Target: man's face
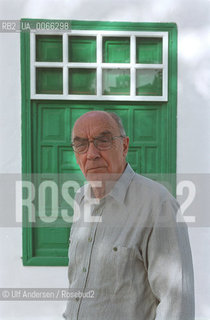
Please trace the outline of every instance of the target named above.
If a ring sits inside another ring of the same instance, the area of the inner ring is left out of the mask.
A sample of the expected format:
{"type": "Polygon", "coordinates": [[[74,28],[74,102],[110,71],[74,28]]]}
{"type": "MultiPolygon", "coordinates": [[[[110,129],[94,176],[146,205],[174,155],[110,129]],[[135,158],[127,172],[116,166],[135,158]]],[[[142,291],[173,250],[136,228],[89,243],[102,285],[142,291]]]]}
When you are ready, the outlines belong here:
{"type": "MultiPolygon", "coordinates": [[[[90,143],[87,152],[83,154],[75,153],[76,158],[78,165],[79,163],[80,168],[87,180],[92,180],[92,179],[104,181],[113,174],[112,176],[116,177],[123,172],[125,168],[126,162],[125,158],[128,150],[129,138],[127,137],[125,138],[117,138],[112,141],[112,145],[110,149],[101,151],[96,148],[93,143],[90,143]]],[[[94,111],[86,114],[80,117],[76,122],[73,131],[73,142],[79,139],[87,139],[91,140],[97,137],[102,136],[111,133],[112,137],[121,135],[117,124],[113,118],[108,114],[104,112],[100,111],[94,111]]]]}

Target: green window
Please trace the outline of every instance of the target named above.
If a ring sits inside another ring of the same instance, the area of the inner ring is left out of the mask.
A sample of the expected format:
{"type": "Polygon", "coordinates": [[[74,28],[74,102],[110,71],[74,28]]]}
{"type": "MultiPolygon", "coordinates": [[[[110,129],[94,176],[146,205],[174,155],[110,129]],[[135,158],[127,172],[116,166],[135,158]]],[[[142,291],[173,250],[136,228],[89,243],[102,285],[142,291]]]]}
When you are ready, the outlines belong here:
{"type": "MultiPolygon", "coordinates": [[[[84,181],[70,145],[70,135],[75,120],[84,113],[91,110],[104,110],[116,112],[122,119],[127,133],[130,138],[130,146],[127,158],[135,171],[157,179],[157,175],[175,173],[176,167],[176,106],[177,84],[177,32],[175,24],[167,23],[136,23],[68,21],[70,26],[69,30],[26,32],[21,32],[22,110],[22,165],[23,175],[33,183],[35,190],[35,196],[33,201],[35,220],[30,222],[28,216],[28,209],[23,206],[23,265],[67,265],[68,241],[71,223],[65,222],[62,215],[64,211],[71,216],[73,211],[61,194],[62,187],[73,198],[76,189],[64,184],[74,176],[80,186],[84,181]],[[44,205],[40,207],[40,200],[44,193],[44,205]],[[52,216],[52,221],[44,218],[52,216]],[[55,210],[55,220],[52,214],[55,210]],[[44,187],[47,180],[48,186],[44,187]]],[[[37,20],[22,20],[34,24],[37,20]]],[[[27,197],[27,190],[23,190],[23,197],[27,197]]],[[[53,20],[49,23],[59,23],[53,20]]]]}

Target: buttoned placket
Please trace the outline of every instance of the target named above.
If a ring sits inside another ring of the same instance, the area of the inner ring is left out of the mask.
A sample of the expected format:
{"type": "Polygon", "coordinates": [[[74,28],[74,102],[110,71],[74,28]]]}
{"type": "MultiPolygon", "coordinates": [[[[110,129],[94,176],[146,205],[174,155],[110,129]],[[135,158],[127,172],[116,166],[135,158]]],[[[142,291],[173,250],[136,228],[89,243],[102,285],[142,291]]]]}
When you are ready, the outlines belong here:
{"type": "MultiPolygon", "coordinates": [[[[79,289],[83,294],[86,288],[86,285],[88,277],[91,259],[92,252],[98,225],[99,222],[94,222],[93,224],[92,222],[92,227],[89,234],[87,238],[88,244],[89,242],[88,250],[85,261],[84,262],[83,267],[81,271],[81,275],[82,275],[80,279],[81,279],[80,287],[79,289]]],[[[101,207],[97,207],[92,211],[91,216],[94,212],[94,216],[100,217],[102,214],[104,207],[104,205],[99,206],[101,207]]],[[[76,302],[78,303],[76,315],[76,319],[78,320],[79,318],[79,313],[80,307],[83,299],[82,297],[80,298],[75,298],[76,302]]]]}

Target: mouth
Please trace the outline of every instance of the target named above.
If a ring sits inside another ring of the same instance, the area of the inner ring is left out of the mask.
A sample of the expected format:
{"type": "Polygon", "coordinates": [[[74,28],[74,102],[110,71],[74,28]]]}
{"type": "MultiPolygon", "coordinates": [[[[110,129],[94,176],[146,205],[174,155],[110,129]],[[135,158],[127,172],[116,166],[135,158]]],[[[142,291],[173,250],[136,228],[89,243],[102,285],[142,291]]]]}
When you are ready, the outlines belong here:
{"type": "Polygon", "coordinates": [[[100,172],[102,169],[102,171],[107,168],[104,166],[100,166],[102,167],[97,167],[89,168],[88,167],[87,172],[97,172],[95,171],[99,172],[98,171],[100,172]]]}

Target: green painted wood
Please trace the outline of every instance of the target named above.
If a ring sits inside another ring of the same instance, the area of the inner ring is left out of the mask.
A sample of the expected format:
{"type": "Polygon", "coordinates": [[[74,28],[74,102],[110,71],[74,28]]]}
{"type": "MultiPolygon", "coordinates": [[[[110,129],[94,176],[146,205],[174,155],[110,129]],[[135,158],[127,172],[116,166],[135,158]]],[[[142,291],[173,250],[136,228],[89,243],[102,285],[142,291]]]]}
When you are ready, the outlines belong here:
{"type": "Polygon", "coordinates": [[[51,256],[52,257],[47,256],[43,257],[44,256],[35,256],[37,257],[32,257],[26,260],[24,264],[26,266],[67,266],[68,264],[68,258],[67,256],[63,257],[59,257],[51,256]]]}
{"type": "Polygon", "coordinates": [[[108,63],[129,63],[130,61],[130,38],[122,37],[104,37],[103,40],[103,54],[102,52],[103,58],[103,62],[108,63]]]}
{"type": "Polygon", "coordinates": [[[41,94],[62,94],[63,92],[63,73],[62,68],[46,68],[42,67],[44,68],[36,68],[36,93],[41,94]]]}
{"type": "MultiPolygon", "coordinates": [[[[31,149],[32,151],[31,138],[31,116],[30,93],[30,72],[29,74],[30,66],[30,38],[29,33],[22,32],[20,37],[21,41],[21,87],[22,109],[21,111],[22,115],[22,151],[22,179],[28,181],[32,180],[31,176],[32,172],[32,156],[31,149]]],[[[23,207],[23,219],[22,240],[23,238],[22,247],[22,259],[24,266],[28,260],[32,258],[33,254],[32,233],[32,228],[28,220],[28,213],[25,207],[23,207]]],[[[24,196],[24,189],[23,191],[23,198],[24,196]]]]}
{"type": "Polygon", "coordinates": [[[69,52],[68,51],[69,57],[69,62],[96,62],[96,37],[73,36],[69,36],[68,40],[68,44],[69,52]]]}
{"type": "MultiPolygon", "coordinates": [[[[34,182],[36,193],[42,182],[47,179],[56,183],[60,191],[64,182],[72,178],[72,174],[77,175],[76,179],[81,186],[84,181],[70,146],[70,136],[73,125],[77,117],[90,110],[102,110],[113,111],[120,115],[130,139],[130,145],[128,159],[135,171],[147,175],[158,181],[160,173],[162,175],[176,172],[176,130],[177,68],[177,32],[175,24],[114,23],[108,22],[68,21],[73,29],[107,30],[162,31],[169,31],[169,102],[126,102],[56,101],[41,100],[37,101],[30,100],[30,34],[26,32],[21,32],[21,71],[22,93],[22,172],[27,175],[28,180],[34,182]]],[[[58,213],[57,218],[52,224],[42,222],[43,212],[39,208],[38,196],[34,201],[36,212],[36,223],[32,225],[27,219],[27,210],[23,209],[23,265],[53,265],[62,266],[68,263],[67,253],[68,247],[68,240],[71,224],[63,223],[61,216],[61,209],[67,209],[70,216],[74,213],[59,192],[58,197],[58,213]]],[[[107,61],[112,62],[116,59],[113,48],[119,45],[119,39],[107,39],[104,45],[107,61]]],[[[118,84],[113,88],[106,82],[110,93],[115,94],[121,88],[126,87],[125,82],[129,80],[119,74],[114,79],[118,84]]],[[[47,200],[46,216],[50,216],[52,212],[52,197],[50,190],[46,190],[47,200]]],[[[83,76],[77,76],[76,84],[71,87],[75,90],[90,90],[86,84],[80,85],[83,76]]],[[[150,55],[149,61],[152,63],[161,57],[159,42],[155,47],[156,52],[154,56],[150,55]]],[[[40,44],[39,59],[46,59],[47,44],[43,49],[40,44]]],[[[78,41],[71,50],[74,51],[75,60],[79,49],[78,41]]],[[[128,54],[122,54],[118,62],[122,63],[128,59],[128,54]]],[[[148,48],[147,42],[144,46],[144,55],[139,58],[142,64],[148,48]]],[[[51,86],[59,87],[52,78],[52,86],[47,79],[45,89],[51,86]]],[[[174,186],[174,177],[169,176],[167,181],[174,186]]],[[[24,22],[29,21],[33,24],[41,20],[31,20],[23,19],[24,22]]],[[[67,190],[73,198],[74,189],[67,190]]],[[[54,20],[42,20],[46,22],[57,22],[54,20]]],[[[88,62],[92,59],[90,54],[88,62]]],[[[154,85],[156,91],[158,86],[154,85]]],[[[95,45],[90,44],[89,48],[95,45]]]]}
{"type": "Polygon", "coordinates": [[[160,38],[152,38],[138,37],[136,43],[136,62],[139,63],[149,64],[150,63],[157,64],[161,64],[162,62],[162,39],[160,38]]]}
{"type": "Polygon", "coordinates": [[[36,61],[43,62],[61,62],[63,59],[62,37],[63,36],[57,35],[36,35],[36,61]]]}

